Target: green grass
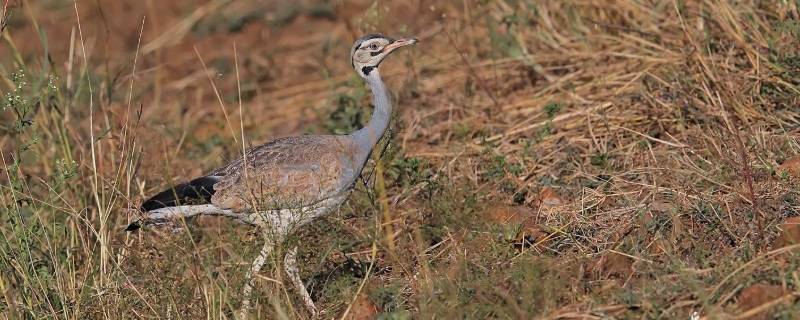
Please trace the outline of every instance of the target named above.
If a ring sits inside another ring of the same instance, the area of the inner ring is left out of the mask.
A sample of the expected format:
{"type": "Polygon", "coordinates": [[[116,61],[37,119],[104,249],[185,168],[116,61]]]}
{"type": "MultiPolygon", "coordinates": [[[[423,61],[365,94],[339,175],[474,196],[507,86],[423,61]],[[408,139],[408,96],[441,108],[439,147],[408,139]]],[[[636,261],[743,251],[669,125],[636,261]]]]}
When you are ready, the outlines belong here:
{"type": "Polygon", "coordinates": [[[797,247],[776,247],[786,219],[800,215],[800,179],[778,165],[800,153],[799,126],[798,2],[783,1],[767,5],[727,2],[624,1],[612,6],[600,1],[449,1],[416,7],[384,2],[342,5],[327,0],[296,6],[225,4],[196,20],[186,32],[144,54],[138,50],[207,5],[187,2],[143,4],[93,3],[49,3],[23,2],[25,7],[14,7],[0,43],[0,159],[0,316],[11,319],[236,318],[245,272],[262,244],[256,230],[224,219],[202,218],[180,222],[181,232],[151,229],[136,233],[121,232],[144,197],[169,184],[204,173],[239,153],[243,131],[246,145],[259,144],[269,137],[307,132],[341,134],[357,129],[369,120],[371,97],[346,62],[352,35],[380,30],[397,37],[400,29],[422,38],[419,46],[381,65],[395,99],[395,120],[349,200],[335,213],[316,221],[283,244],[260,274],[252,318],[295,319],[309,316],[283,275],[280,252],[299,246],[301,275],[326,318],[426,319],[553,319],[594,317],[614,319],[686,319],[695,311],[712,320],[744,315],[742,291],[756,284],[779,285],[786,299],[763,311],[767,319],[792,319],[800,309],[797,247]],[[224,106],[220,107],[193,47],[207,64],[224,106]],[[561,204],[549,205],[542,197],[553,192],[561,204]],[[520,215],[499,220],[503,209],[520,215]]]}

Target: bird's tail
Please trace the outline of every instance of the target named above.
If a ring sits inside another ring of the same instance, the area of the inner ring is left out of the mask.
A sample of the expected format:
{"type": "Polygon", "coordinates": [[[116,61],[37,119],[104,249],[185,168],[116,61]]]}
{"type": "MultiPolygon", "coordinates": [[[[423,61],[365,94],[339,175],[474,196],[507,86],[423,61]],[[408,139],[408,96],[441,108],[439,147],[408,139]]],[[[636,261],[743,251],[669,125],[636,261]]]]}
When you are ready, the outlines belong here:
{"type": "Polygon", "coordinates": [[[210,204],[211,198],[215,192],[213,185],[219,180],[219,176],[210,175],[194,179],[186,183],[179,184],[162,191],[149,199],[143,202],[140,209],[146,215],[141,219],[133,222],[124,229],[127,231],[134,231],[146,225],[158,225],[165,224],[172,220],[182,217],[189,217],[203,213],[219,213],[220,209],[210,204]]]}
{"type": "Polygon", "coordinates": [[[209,204],[215,192],[214,184],[219,181],[220,177],[211,175],[194,179],[186,183],[179,184],[162,191],[143,202],[141,206],[141,210],[146,212],[161,208],[178,206],[183,205],[194,205],[209,204]]]}

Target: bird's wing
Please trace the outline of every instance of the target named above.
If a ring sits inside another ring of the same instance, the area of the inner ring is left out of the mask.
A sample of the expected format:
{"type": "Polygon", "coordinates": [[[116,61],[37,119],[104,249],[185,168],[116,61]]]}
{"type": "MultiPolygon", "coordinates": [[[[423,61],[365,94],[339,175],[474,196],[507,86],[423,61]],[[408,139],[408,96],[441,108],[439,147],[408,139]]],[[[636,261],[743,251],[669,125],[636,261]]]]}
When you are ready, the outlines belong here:
{"type": "Polygon", "coordinates": [[[211,203],[212,196],[215,192],[214,185],[218,182],[220,177],[214,176],[204,176],[192,180],[186,183],[179,184],[162,191],[142,203],[141,210],[145,212],[166,207],[185,205],[192,205],[207,204],[211,203]]]}
{"type": "Polygon", "coordinates": [[[300,208],[314,204],[338,194],[350,186],[355,176],[354,165],[355,144],[341,136],[296,136],[276,139],[246,152],[244,159],[240,158],[212,172],[209,176],[219,178],[213,185],[214,192],[210,202],[219,208],[237,211],[252,211],[254,207],[263,210],[300,208]]]}

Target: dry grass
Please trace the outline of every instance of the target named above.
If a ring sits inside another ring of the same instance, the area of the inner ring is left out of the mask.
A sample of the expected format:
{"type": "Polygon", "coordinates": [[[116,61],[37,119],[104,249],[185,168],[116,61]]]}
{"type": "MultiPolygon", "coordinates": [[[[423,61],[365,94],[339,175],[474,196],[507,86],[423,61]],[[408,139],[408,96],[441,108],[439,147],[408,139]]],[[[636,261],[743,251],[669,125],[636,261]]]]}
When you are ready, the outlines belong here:
{"type": "MultiPolygon", "coordinates": [[[[10,1],[11,15],[3,22],[0,70],[3,96],[0,250],[0,312],[6,318],[234,318],[245,268],[261,245],[251,229],[222,219],[198,219],[177,235],[152,230],[134,234],[120,232],[143,197],[169,184],[201,174],[272,136],[310,132],[346,132],[369,119],[369,94],[346,63],[349,45],[357,35],[378,30],[393,35],[418,34],[423,42],[381,66],[396,98],[397,117],[385,148],[365,172],[365,181],[341,210],[299,233],[303,275],[325,318],[388,319],[425,318],[608,318],[687,319],[694,311],[707,320],[749,316],[784,319],[797,317],[800,257],[783,220],[800,215],[800,171],[778,167],[800,152],[800,4],[793,1],[441,1],[435,2],[307,1],[297,4],[232,1],[154,1],[10,1]],[[773,298],[755,301],[740,292],[754,284],[770,286],[773,298]]],[[[261,273],[255,317],[286,319],[307,317],[275,263],[261,273]]]]}

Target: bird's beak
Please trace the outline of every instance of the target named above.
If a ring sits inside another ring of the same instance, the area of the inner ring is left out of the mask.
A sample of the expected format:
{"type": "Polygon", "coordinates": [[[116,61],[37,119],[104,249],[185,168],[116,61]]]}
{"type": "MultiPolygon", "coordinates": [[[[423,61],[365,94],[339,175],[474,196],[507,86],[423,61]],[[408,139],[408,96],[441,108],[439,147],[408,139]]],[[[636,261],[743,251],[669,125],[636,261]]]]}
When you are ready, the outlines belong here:
{"type": "Polygon", "coordinates": [[[412,45],[418,42],[419,41],[415,38],[402,38],[393,42],[385,47],[384,51],[388,53],[392,52],[393,51],[398,48],[406,46],[412,45]]]}

